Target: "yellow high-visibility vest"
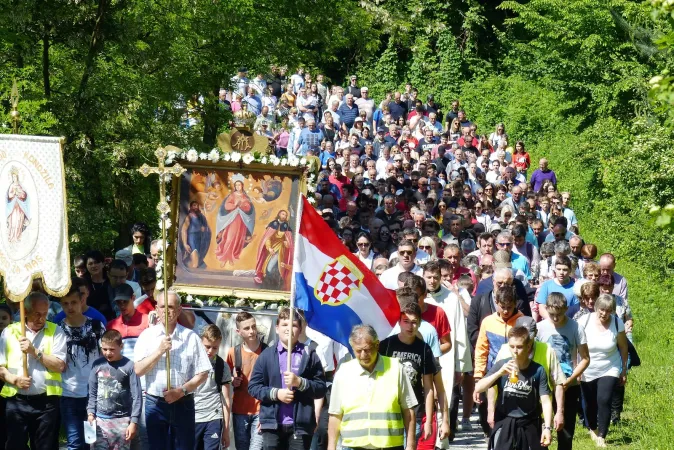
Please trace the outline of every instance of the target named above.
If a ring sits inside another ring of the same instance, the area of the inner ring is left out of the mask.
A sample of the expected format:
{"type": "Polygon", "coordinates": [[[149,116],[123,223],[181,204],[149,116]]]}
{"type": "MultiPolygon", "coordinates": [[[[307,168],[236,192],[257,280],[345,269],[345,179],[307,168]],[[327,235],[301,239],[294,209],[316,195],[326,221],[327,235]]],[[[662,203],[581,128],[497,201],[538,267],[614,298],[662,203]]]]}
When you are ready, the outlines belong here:
{"type": "MultiPolygon", "coordinates": [[[[343,415],[340,430],[343,446],[348,447],[365,447],[386,448],[402,446],[404,429],[403,418],[398,396],[400,380],[400,362],[396,359],[379,355],[383,363],[383,372],[377,372],[373,387],[370,391],[366,383],[355,383],[345,390],[342,400],[343,415]]],[[[362,368],[356,359],[342,365],[339,371],[345,371],[346,379],[357,379],[362,372],[362,368]]]]}
{"type": "MultiPolygon", "coordinates": [[[[23,367],[23,361],[22,357],[23,353],[20,348],[19,339],[21,336],[20,323],[13,323],[6,328],[6,347],[5,352],[8,371],[15,375],[22,373],[23,367]]],[[[47,371],[45,375],[46,395],[62,395],[61,373],[47,371]]],[[[56,324],[46,321],[44,329],[44,335],[41,341],[40,350],[46,355],[50,355],[53,347],[53,338],[56,331],[56,324]]],[[[6,382],[0,392],[0,396],[5,397],[11,397],[17,394],[18,390],[16,386],[6,382]]]]}

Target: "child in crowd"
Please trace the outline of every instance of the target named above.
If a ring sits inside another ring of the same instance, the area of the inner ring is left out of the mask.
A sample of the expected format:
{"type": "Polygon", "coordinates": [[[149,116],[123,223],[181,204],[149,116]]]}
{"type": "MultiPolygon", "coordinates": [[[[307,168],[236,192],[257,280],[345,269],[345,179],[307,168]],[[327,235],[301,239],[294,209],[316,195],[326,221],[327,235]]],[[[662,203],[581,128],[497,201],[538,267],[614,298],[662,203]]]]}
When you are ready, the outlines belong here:
{"type": "Polygon", "coordinates": [[[128,450],[132,440],[137,432],[137,425],[141,412],[142,395],[140,381],[135,372],[133,361],[121,355],[122,347],[122,336],[117,330],[107,330],[101,338],[101,351],[104,357],[97,359],[94,363],[89,377],[88,420],[90,424],[96,423],[96,442],[92,445],[92,450],[128,450]]]}
{"type": "Polygon", "coordinates": [[[86,257],[83,255],[79,255],[74,258],[73,263],[75,273],[77,277],[84,278],[87,273],[86,262],[86,257]]]}
{"type": "Polygon", "coordinates": [[[12,323],[12,314],[10,308],[6,305],[8,304],[0,304],[0,333],[10,324],[12,323]]]}
{"type": "Polygon", "coordinates": [[[231,408],[229,384],[232,380],[230,369],[221,357],[217,355],[222,339],[221,331],[216,325],[210,324],[203,329],[201,339],[213,368],[206,381],[196,389],[195,396],[196,450],[218,450],[229,446],[229,420],[231,408]]]}
{"type": "Polygon", "coordinates": [[[260,354],[267,346],[259,340],[255,317],[245,311],[238,314],[235,320],[236,324],[236,332],[240,336],[242,343],[230,348],[228,352],[226,361],[233,376],[232,382],[233,390],[232,416],[235,446],[237,450],[262,450],[262,439],[258,433],[260,402],[248,393],[248,383],[256,362],[260,354]]]}
{"type": "Polygon", "coordinates": [[[302,327],[300,316],[296,312],[291,322],[289,308],[284,308],[279,311],[276,323],[276,331],[279,342],[263,351],[257,361],[250,379],[249,388],[250,394],[262,402],[260,410],[260,427],[262,434],[263,446],[270,449],[285,450],[309,450],[316,425],[314,406],[314,400],[323,398],[327,391],[322,365],[316,352],[298,341],[302,327]],[[290,369],[286,364],[289,350],[291,354],[290,369]]]}
{"type": "Polygon", "coordinates": [[[495,423],[489,441],[489,448],[528,448],[532,450],[539,450],[550,445],[553,414],[551,393],[546,372],[541,365],[528,359],[533,344],[528,331],[524,326],[510,328],[508,335],[508,345],[512,355],[512,359],[497,361],[484,378],[476,383],[475,392],[480,393],[485,392],[495,384],[498,388],[498,396],[495,403],[495,423]],[[544,419],[541,425],[541,405],[544,419]]]}

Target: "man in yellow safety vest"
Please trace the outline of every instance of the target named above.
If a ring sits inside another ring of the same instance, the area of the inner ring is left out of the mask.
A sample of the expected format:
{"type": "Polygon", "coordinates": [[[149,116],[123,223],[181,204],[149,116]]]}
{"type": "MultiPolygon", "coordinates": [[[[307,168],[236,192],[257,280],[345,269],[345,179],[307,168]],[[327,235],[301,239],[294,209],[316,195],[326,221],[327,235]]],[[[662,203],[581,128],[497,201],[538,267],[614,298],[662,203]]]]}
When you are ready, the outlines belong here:
{"type": "Polygon", "coordinates": [[[342,364],[336,373],[333,383],[329,409],[328,450],[336,450],[338,438],[342,437],[342,445],[353,449],[372,448],[381,449],[414,450],[416,445],[415,432],[415,417],[413,409],[417,404],[412,385],[401,364],[397,359],[378,355],[379,340],[373,327],[369,325],[356,325],[350,334],[349,342],[357,359],[342,364]]]}
{"type": "Polygon", "coordinates": [[[30,448],[34,450],[52,450],[58,448],[60,417],[59,401],[62,392],[61,381],[61,373],[65,370],[66,348],[66,338],[61,328],[46,320],[49,310],[49,298],[41,292],[31,292],[25,300],[26,320],[26,337],[21,336],[21,323],[10,324],[0,335],[0,380],[5,381],[0,395],[7,399],[6,413],[7,435],[6,448],[17,449],[26,448],[26,444],[30,439],[30,448]],[[23,354],[27,354],[28,366],[28,377],[23,374],[23,354]]]}

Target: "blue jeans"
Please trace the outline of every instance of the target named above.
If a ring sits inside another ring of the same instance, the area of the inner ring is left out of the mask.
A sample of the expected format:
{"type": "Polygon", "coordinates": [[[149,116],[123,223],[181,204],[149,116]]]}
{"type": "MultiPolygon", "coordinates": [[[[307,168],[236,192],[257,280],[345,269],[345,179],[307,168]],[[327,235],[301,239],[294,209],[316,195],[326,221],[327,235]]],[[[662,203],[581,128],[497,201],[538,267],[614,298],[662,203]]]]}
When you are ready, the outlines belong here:
{"type": "Polygon", "coordinates": [[[146,394],[146,405],[145,414],[148,438],[153,448],[162,449],[185,450],[194,450],[195,440],[195,413],[194,400],[192,396],[185,397],[171,404],[167,403],[163,398],[146,394]]]}
{"type": "Polygon", "coordinates": [[[88,397],[79,398],[71,397],[61,397],[60,401],[61,415],[61,421],[66,434],[68,450],[89,450],[90,445],[85,443],[84,438],[84,433],[83,422],[87,420],[87,407],[88,397]]]}
{"type": "Polygon", "coordinates": [[[195,450],[220,450],[222,440],[223,423],[222,418],[208,422],[201,422],[195,424],[196,435],[195,450]]]}
{"type": "Polygon", "coordinates": [[[258,432],[259,416],[257,415],[233,414],[233,430],[236,450],[261,450],[262,446],[262,437],[258,432]]]}

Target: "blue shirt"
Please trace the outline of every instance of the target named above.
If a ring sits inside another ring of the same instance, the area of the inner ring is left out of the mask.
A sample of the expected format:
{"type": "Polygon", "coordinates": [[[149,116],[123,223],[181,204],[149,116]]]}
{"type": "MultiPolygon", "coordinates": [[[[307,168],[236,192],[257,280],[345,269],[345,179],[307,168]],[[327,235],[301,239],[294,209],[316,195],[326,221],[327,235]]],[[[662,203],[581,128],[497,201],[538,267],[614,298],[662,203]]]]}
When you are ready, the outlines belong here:
{"type": "Polygon", "coordinates": [[[566,315],[571,318],[580,310],[580,304],[579,300],[576,296],[573,289],[575,282],[572,278],[566,285],[560,285],[554,280],[548,280],[543,283],[540,288],[536,299],[536,303],[546,305],[547,301],[548,295],[555,292],[560,293],[566,297],[568,309],[566,315]]]}
{"type": "Polygon", "coordinates": [[[345,103],[339,107],[338,111],[337,111],[340,117],[342,123],[345,123],[349,129],[354,125],[355,120],[359,115],[359,110],[358,106],[354,103],[352,107],[350,107],[345,103]]]}
{"type": "Polygon", "coordinates": [[[328,153],[327,151],[323,151],[320,155],[320,161],[322,166],[327,164],[329,159],[331,158],[336,159],[338,154],[334,153],[328,153]]]}
{"type": "Polygon", "coordinates": [[[248,110],[252,112],[257,116],[261,114],[262,101],[261,100],[257,95],[249,95],[244,98],[244,100],[248,106],[248,110]]]}
{"type": "MultiPolygon", "coordinates": [[[[291,425],[294,423],[293,416],[294,403],[286,404],[281,402],[279,408],[279,420],[282,425],[291,425]]],[[[293,346],[291,357],[291,371],[296,375],[298,374],[303,350],[304,350],[304,344],[298,342],[293,346]]],[[[287,388],[283,374],[286,370],[287,366],[287,350],[279,340],[277,346],[279,357],[279,364],[281,376],[281,383],[283,389],[287,388]]]]}
{"type": "MultiPolygon", "coordinates": [[[[103,315],[97,310],[93,307],[89,306],[87,310],[82,314],[85,316],[93,320],[97,320],[101,322],[107,328],[107,321],[103,315]]],[[[61,310],[54,318],[53,322],[59,323],[66,317],[65,313],[61,310]]]]}
{"type": "Polygon", "coordinates": [[[525,257],[514,252],[511,252],[511,258],[512,268],[521,270],[525,275],[527,279],[530,279],[532,275],[531,276],[530,267],[528,261],[525,257]]]}
{"type": "Polygon", "coordinates": [[[323,132],[319,129],[315,129],[312,131],[308,126],[301,131],[298,141],[299,147],[297,153],[297,155],[305,156],[308,150],[313,150],[316,154],[320,152],[320,144],[323,139],[323,132]]]}

